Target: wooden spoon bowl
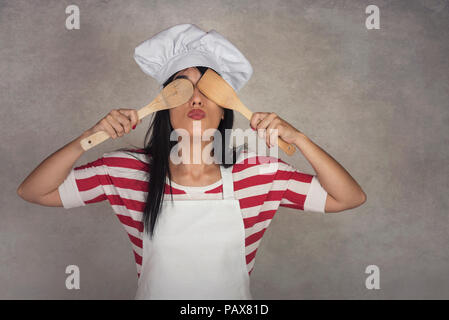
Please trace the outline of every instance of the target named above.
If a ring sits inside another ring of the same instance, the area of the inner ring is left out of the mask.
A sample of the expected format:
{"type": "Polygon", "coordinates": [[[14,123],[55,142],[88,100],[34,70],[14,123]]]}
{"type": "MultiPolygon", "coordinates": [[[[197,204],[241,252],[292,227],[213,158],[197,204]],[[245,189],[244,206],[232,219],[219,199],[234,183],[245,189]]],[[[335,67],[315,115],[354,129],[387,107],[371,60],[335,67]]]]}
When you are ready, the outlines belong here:
{"type": "MultiPolygon", "coordinates": [[[[152,102],[138,110],[138,118],[142,119],[150,114],[161,110],[174,108],[187,102],[193,96],[193,83],[186,79],[176,79],[166,86],[152,102]]],[[[81,140],[80,144],[85,151],[97,145],[110,138],[109,134],[104,131],[99,131],[81,140]]]]}
{"type": "MultiPolygon", "coordinates": [[[[196,85],[201,92],[211,100],[221,107],[234,110],[239,112],[249,120],[251,119],[253,113],[243,104],[232,87],[220,76],[209,68],[200,79],[196,85]]],[[[296,150],[295,146],[286,142],[279,137],[278,138],[278,145],[286,154],[290,156],[294,154],[296,150]]]]}

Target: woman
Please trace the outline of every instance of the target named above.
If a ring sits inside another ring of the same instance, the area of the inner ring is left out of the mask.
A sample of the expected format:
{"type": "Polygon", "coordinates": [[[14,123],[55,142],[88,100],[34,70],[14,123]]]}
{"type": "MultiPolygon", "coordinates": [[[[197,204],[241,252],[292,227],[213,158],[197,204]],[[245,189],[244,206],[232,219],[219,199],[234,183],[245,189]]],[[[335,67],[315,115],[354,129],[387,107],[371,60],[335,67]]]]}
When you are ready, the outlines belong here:
{"type": "MultiPolygon", "coordinates": [[[[67,209],[107,200],[127,232],[132,244],[139,278],[136,299],[252,299],[248,278],[254,266],[256,252],[263,235],[279,206],[318,212],[335,212],[357,207],[367,199],[361,188],[342,167],[301,132],[273,113],[255,112],[250,122],[251,127],[263,133],[270,129],[276,129],[282,139],[297,146],[317,172],[317,176],[300,172],[280,159],[276,159],[273,171],[267,172],[265,163],[253,153],[238,149],[229,149],[225,142],[226,129],[233,129],[233,111],[219,107],[199,91],[196,84],[207,69],[216,66],[214,70],[238,90],[247,81],[252,72],[248,65],[246,77],[231,77],[232,68],[223,68],[207,59],[203,60],[207,66],[197,66],[197,52],[191,49],[193,59],[186,59],[186,52],[179,53],[184,62],[166,70],[159,68],[155,71],[147,56],[143,62],[141,54],[136,61],[166,86],[175,79],[186,78],[194,84],[194,93],[189,101],[175,108],[157,112],[147,134],[151,138],[144,149],[110,152],[93,162],[71,169],[83,151],[79,143],[85,137],[103,129],[114,139],[130,132],[131,127],[139,124],[136,110],[128,109],[114,110],[85,133],[49,157],[26,178],[17,192],[26,200],[48,206],[63,206],[67,209]],[[214,163],[206,162],[201,156],[198,164],[192,160],[204,151],[210,142],[194,139],[209,129],[217,129],[223,138],[220,145],[214,141],[214,148],[221,148],[221,160],[213,151],[214,163]],[[175,163],[170,153],[177,142],[169,140],[172,131],[185,130],[190,138],[189,149],[180,149],[181,154],[189,152],[186,162],[175,163]],[[225,163],[225,154],[233,154],[232,163],[225,163]],[[176,70],[168,79],[160,74],[176,70]],[[195,125],[200,125],[200,132],[195,132],[195,125]]],[[[165,36],[172,37],[195,44],[199,37],[192,41],[178,35],[197,35],[198,30],[190,25],[179,25],[166,30],[165,36]]],[[[233,53],[232,59],[237,55],[246,63],[235,51],[235,47],[221,39],[233,53]]],[[[173,61],[173,56],[164,57],[163,67],[173,61]]],[[[154,41],[147,48],[161,40],[158,35],[150,39],[154,41]]],[[[216,54],[214,45],[209,43],[213,58],[216,54]]],[[[267,145],[271,145],[270,134],[265,134],[267,145]]],[[[158,60],[151,49],[151,59],[158,60]]],[[[200,39],[202,48],[208,43],[200,39]]],[[[234,70],[242,70],[241,62],[234,70]]]]}

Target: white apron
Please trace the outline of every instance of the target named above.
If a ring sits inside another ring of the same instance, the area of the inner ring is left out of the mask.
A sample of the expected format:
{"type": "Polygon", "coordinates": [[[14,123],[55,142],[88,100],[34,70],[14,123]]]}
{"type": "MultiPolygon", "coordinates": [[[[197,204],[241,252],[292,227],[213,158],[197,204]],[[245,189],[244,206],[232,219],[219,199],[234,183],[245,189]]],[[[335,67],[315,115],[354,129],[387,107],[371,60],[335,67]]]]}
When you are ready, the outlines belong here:
{"type": "Polygon", "coordinates": [[[153,239],[149,239],[149,234],[143,233],[143,253],[142,266],[135,299],[212,299],[216,300],[253,299],[250,290],[250,284],[245,255],[245,236],[243,218],[240,210],[239,201],[234,198],[232,171],[232,166],[227,169],[220,165],[221,174],[223,183],[223,200],[180,200],[171,202],[171,198],[164,201],[155,226],[153,239]]]}

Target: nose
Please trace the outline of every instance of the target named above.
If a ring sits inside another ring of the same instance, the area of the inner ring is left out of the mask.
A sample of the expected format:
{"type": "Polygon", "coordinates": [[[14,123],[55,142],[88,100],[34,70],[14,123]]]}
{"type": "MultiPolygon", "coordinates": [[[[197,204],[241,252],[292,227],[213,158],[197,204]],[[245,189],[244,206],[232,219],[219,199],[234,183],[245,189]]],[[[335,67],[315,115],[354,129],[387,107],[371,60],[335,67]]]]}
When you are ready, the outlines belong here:
{"type": "Polygon", "coordinates": [[[190,102],[193,107],[202,107],[204,104],[203,100],[204,98],[202,94],[196,86],[194,86],[194,91],[190,102]]]}

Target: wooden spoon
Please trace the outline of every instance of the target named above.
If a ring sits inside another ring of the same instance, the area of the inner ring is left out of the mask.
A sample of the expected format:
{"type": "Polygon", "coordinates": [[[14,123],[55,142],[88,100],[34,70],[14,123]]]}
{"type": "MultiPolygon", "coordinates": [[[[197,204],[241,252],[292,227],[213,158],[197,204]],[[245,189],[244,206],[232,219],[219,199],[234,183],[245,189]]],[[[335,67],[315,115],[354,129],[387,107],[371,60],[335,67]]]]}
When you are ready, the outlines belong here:
{"type": "MultiPolygon", "coordinates": [[[[202,93],[221,107],[238,111],[249,120],[251,119],[253,113],[243,104],[232,87],[220,76],[212,70],[208,69],[196,84],[198,88],[202,93]]],[[[294,154],[296,150],[295,146],[286,142],[279,137],[278,138],[278,144],[285,153],[290,156],[294,154]]]]}
{"type": "MultiPolygon", "coordinates": [[[[138,111],[138,118],[142,119],[150,114],[161,110],[174,108],[187,102],[193,96],[193,84],[189,80],[180,78],[173,81],[164,88],[152,102],[138,111]]],[[[99,131],[81,140],[80,144],[84,150],[88,150],[93,147],[110,138],[109,134],[104,131],[99,131]]]]}

